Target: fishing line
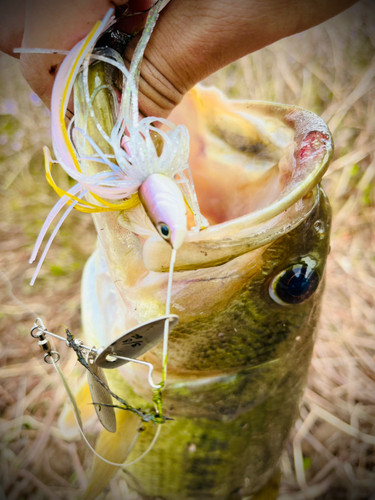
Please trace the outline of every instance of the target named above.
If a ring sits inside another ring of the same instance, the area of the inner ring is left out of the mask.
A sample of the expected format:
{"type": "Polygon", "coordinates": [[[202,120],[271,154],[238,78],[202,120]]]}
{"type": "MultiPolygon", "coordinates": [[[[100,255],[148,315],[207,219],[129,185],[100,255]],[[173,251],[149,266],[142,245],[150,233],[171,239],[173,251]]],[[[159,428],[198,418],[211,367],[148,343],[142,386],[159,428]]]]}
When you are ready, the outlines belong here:
{"type": "Polygon", "coordinates": [[[127,467],[136,463],[141,460],[151,451],[154,446],[156,442],[159,437],[161,430],[161,425],[159,424],[156,431],[153,439],[149,446],[145,451],[145,452],[131,462],[130,463],[126,463],[121,467],[127,467]]]}
{"type": "MultiPolygon", "coordinates": [[[[160,434],[161,428],[160,423],[157,428],[154,436],[148,448],[138,457],[132,461],[128,463],[122,462],[123,463],[118,463],[108,460],[99,454],[92,446],[85,435],[79,409],[77,403],[66,378],[61,369],[56,361],[52,360],[52,363],[64,387],[70,403],[71,403],[73,415],[74,417],[81,435],[87,445],[94,455],[102,461],[110,465],[118,467],[128,467],[136,463],[142,459],[151,451],[155,444],[160,434]]],[[[129,449],[132,449],[135,443],[134,441],[129,449]]],[[[134,440],[138,439],[138,435],[136,435],[134,440]]]]}
{"type": "Polygon", "coordinates": [[[73,133],[75,121],[74,115],[73,114],[70,118],[66,115],[65,115],[67,119],[69,119],[69,123],[67,131],[68,131],[68,135],[72,143],[74,144],[73,135],[73,133]]]}
{"type": "MultiPolygon", "coordinates": [[[[96,451],[91,445],[84,434],[82,421],[80,416],[80,412],[75,398],[71,390],[69,383],[59,365],[57,360],[56,360],[51,357],[52,362],[47,364],[52,364],[57,373],[59,378],[63,385],[72,408],[73,415],[83,439],[92,452],[101,460],[106,463],[118,467],[128,467],[143,459],[153,448],[161,432],[161,426],[159,423],[154,436],[149,446],[139,457],[128,463],[117,463],[109,461],[96,452],[96,451]]],[[[37,317],[37,315],[31,307],[16,297],[13,292],[13,285],[5,273],[0,268],[0,275],[7,288],[8,295],[17,303],[23,306],[35,317],[37,317]]],[[[67,339],[50,332],[43,328],[44,333],[63,341],[67,339]]],[[[44,326],[40,320],[42,328],[44,326]]],[[[87,346],[81,346],[85,348],[87,346]]]]}
{"type": "Polygon", "coordinates": [[[27,54],[53,54],[68,55],[70,51],[57,49],[51,49],[31,48],[15,48],[12,53],[27,54]]]}
{"type": "MultiPolygon", "coordinates": [[[[166,316],[170,317],[171,302],[171,298],[173,279],[173,274],[176,257],[177,249],[172,248],[170,264],[169,268],[168,287],[167,291],[166,312],[166,316]]],[[[164,326],[163,349],[163,358],[162,365],[163,363],[162,376],[162,385],[165,385],[167,373],[167,364],[168,350],[169,328],[169,319],[166,319],[164,326]]]]}
{"type": "Polygon", "coordinates": [[[28,311],[31,314],[35,317],[37,317],[37,315],[35,311],[27,304],[16,297],[13,292],[13,285],[12,283],[6,274],[0,269],[0,277],[1,275],[3,281],[6,285],[8,294],[14,301],[20,305],[25,307],[28,311]]]}

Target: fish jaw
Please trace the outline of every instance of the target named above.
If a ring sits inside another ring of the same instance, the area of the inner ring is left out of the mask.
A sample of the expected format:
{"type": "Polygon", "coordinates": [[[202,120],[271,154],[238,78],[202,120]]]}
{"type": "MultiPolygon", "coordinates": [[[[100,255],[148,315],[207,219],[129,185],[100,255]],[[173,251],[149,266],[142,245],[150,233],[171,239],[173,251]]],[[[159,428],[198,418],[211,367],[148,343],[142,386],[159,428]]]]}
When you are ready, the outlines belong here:
{"type": "Polygon", "coordinates": [[[181,192],[173,180],[162,174],[155,173],[149,176],[141,185],[139,191],[139,195],[142,203],[148,216],[160,235],[164,239],[170,244],[172,248],[177,250],[181,246],[185,239],[187,232],[187,213],[185,201],[181,192]]]}

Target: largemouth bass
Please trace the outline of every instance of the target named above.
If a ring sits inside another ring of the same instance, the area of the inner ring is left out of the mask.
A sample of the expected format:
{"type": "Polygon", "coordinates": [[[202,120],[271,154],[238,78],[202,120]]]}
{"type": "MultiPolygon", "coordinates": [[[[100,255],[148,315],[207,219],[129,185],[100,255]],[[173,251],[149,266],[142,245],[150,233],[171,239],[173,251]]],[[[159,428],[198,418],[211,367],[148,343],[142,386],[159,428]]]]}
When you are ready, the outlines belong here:
{"type": "MultiPolygon", "coordinates": [[[[146,499],[185,500],[234,500],[257,494],[268,499],[276,498],[279,459],[290,430],[298,414],[298,406],[308,371],[324,285],[324,269],[329,248],[330,214],[329,202],[319,184],[332,156],[331,136],[324,122],[314,114],[296,107],[260,102],[227,101],[216,89],[194,88],[172,115],[173,121],[187,125],[191,138],[190,164],[201,211],[211,225],[200,232],[189,231],[177,255],[172,295],[172,313],[179,315],[179,325],[170,332],[167,384],[163,391],[164,413],[173,419],[163,424],[159,439],[145,458],[126,469],[129,485],[146,499]]],[[[93,215],[100,245],[85,267],[82,288],[82,311],[85,342],[97,346],[107,345],[130,328],[164,314],[171,247],[150,228],[143,208],[139,206],[130,211],[98,213],[93,215]]],[[[147,370],[131,363],[118,369],[105,371],[112,391],[137,407],[151,409],[153,394],[147,382],[147,370]]],[[[117,432],[113,435],[103,429],[96,450],[111,461],[124,461],[141,425],[135,416],[117,409],[117,432]]],[[[89,71],[89,90],[95,96],[92,105],[100,125],[108,134],[114,123],[114,97],[107,87],[112,77],[103,62],[91,64],[89,71]]],[[[75,87],[75,118],[77,126],[83,127],[105,153],[111,153],[86,108],[80,79],[75,87]]],[[[90,483],[85,498],[95,498],[118,469],[95,458],[90,483]]],[[[129,462],[146,450],[155,433],[155,425],[144,423],[135,448],[129,456],[129,462]]],[[[162,377],[162,346],[158,345],[141,358],[154,364],[156,381],[162,377]]],[[[76,395],[85,419],[94,414],[86,387],[82,387],[76,395]]],[[[82,139],[76,145],[81,156],[93,154],[90,144],[82,139]]],[[[67,409],[59,421],[64,430],[71,429],[73,420],[67,409]]],[[[85,173],[97,173],[101,167],[87,160],[85,173]]],[[[164,147],[156,132],[155,142],[164,147]]]]}

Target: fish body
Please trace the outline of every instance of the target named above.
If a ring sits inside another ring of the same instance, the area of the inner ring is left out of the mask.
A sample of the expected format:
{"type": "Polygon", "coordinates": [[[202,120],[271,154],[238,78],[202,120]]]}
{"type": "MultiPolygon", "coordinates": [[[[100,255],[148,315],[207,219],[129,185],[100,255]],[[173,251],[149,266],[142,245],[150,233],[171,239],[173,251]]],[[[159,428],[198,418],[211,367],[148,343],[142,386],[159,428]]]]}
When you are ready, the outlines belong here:
{"type": "MultiPolygon", "coordinates": [[[[177,276],[176,287],[182,290],[174,295],[175,305],[172,309],[180,315],[180,324],[170,333],[169,356],[169,382],[163,396],[165,413],[174,419],[163,425],[160,437],[153,449],[143,460],[127,469],[129,484],[145,498],[186,499],[238,499],[255,492],[272,480],[277,472],[280,455],[291,428],[298,414],[298,407],[311,357],[324,285],[324,266],[328,251],[330,208],[324,192],[319,188],[317,204],[309,217],[293,230],[268,246],[241,256],[217,268],[216,272],[184,271],[184,277],[196,291],[197,299],[189,311],[189,300],[184,299],[183,281],[177,276]],[[306,257],[317,261],[320,284],[311,298],[300,304],[280,305],[273,301],[268,292],[273,278],[296,263],[306,265],[306,257]],[[316,222],[326,227],[323,239],[315,228],[316,222]]],[[[103,310],[104,301],[100,310],[93,313],[91,304],[92,292],[87,287],[98,264],[104,274],[98,276],[97,288],[103,293],[102,279],[111,280],[101,256],[96,254],[88,265],[83,283],[83,314],[86,319],[85,332],[94,333],[92,319],[102,316],[100,334],[110,324],[109,311],[103,310]]],[[[145,372],[129,366],[120,381],[109,372],[108,379],[118,393],[137,404],[141,395],[145,406],[151,399],[145,372]]],[[[129,456],[129,462],[146,450],[156,430],[150,426],[139,436],[135,452],[129,456]]],[[[162,354],[156,350],[145,358],[156,363],[162,354]]],[[[107,293],[113,297],[118,295],[113,286],[107,293]]]]}
{"type": "MultiPolygon", "coordinates": [[[[184,121],[191,134],[191,165],[195,186],[202,211],[212,225],[200,232],[189,231],[177,254],[172,293],[172,313],[180,315],[179,325],[169,333],[168,380],[163,393],[163,412],[174,420],[163,423],[159,439],[146,457],[125,469],[130,486],[146,498],[172,500],[236,500],[264,490],[265,498],[276,498],[275,478],[282,449],[298,413],[298,406],[307,375],[324,286],[324,269],[329,248],[330,210],[328,201],[319,183],[332,155],[332,143],[328,129],[318,117],[299,108],[268,103],[229,102],[215,90],[198,87],[189,94],[174,116],[175,121],[184,121]]],[[[133,213],[111,212],[93,214],[99,240],[99,248],[86,264],[82,286],[82,311],[85,341],[97,346],[106,345],[130,328],[164,314],[171,247],[148,225],[146,212],[140,204],[133,213]]],[[[147,383],[147,370],[130,362],[118,370],[106,370],[108,382],[113,391],[136,406],[146,409],[152,408],[152,391],[147,383]]],[[[104,88],[97,93],[92,107],[103,116],[101,126],[110,128],[112,103],[110,93],[104,88]]],[[[93,498],[105,487],[105,481],[98,481],[97,469],[108,480],[117,468],[95,460],[88,497],[93,498]]],[[[108,154],[95,126],[82,108],[79,82],[76,86],[76,120],[85,122],[90,134],[108,154]]],[[[121,449],[121,441],[116,436],[126,434],[120,423],[113,438],[99,440],[98,451],[105,456],[121,449]]],[[[149,445],[155,432],[153,424],[148,423],[128,461],[140,455],[149,445]]],[[[141,358],[154,364],[154,380],[162,376],[162,348],[160,344],[141,358]]],[[[102,84],[106,74],[98,64],[89,69],[95,77],[91,91],[102,84]]],[[[90,152],[88,143],[77,147],[87,156],[90,152]]],[[[117,453],[116,460],[126,460],[128,451],[117,453]]],[[[88,160],[86,173],[93,167],[88,160]]]]}

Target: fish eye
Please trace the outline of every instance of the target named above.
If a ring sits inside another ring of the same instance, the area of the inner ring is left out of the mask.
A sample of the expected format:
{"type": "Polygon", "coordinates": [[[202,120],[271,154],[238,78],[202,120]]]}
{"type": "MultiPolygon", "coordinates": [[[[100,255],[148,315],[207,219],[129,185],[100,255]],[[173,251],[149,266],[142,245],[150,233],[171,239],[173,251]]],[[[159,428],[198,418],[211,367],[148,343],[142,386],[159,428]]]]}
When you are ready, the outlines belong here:
{"type": "Polygon", "coordinates": [[[269,292],[272,299],[277,303],[281,305],[299,304],[310,298],[317,289],[320,280],[319,275],[315,269],[316,264],[317,263],[310,258],[306,258],[304,261],[294,264],[277,275],[272,281],[269,288],[269,292]]]}
{"type": "Polygon", "coordinates": [[[161,221],[158,225],[158,230],[161,235],[164,239],[169,239],[170,235],[170,229],[168,225],[162,222],[161,221]]]}

